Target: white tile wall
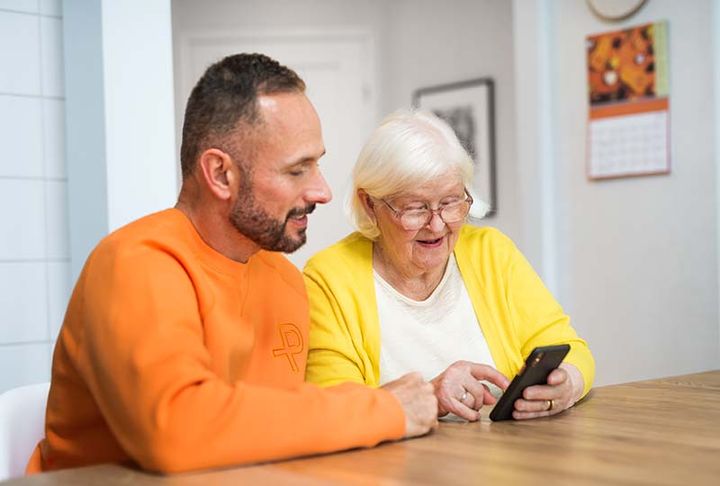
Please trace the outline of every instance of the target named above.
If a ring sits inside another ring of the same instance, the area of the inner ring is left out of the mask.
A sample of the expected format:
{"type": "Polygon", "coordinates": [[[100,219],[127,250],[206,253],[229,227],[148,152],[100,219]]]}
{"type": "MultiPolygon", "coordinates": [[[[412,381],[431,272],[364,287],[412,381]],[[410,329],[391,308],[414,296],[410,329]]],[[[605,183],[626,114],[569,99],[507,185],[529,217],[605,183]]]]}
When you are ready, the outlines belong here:
{"type": "Polygon", "coordinates": [[[55,340],[63,321],[68,301],[72,292],[70,262],[48,262],[47,267],[48,289],[48,326],[51,340],[55,340]]]}
{"type": "Polygon", "coordinates": [[[41,14],[62,17],[62,0],[40,0],[39,5],[39,10],[41,14]]]}
{"type": "Polygon", "coordinates": [[[0,345],[0,371],[0,392],[8,389],[27,384],[46,382],[50,380],[50,369],[51,343],[34,343],[19,345],[0,345]]]}
{"type": "Polygon", "coordinates": [[[67,175],[65,159],[64,97],[61,0],[0,0],[0,148],[0,246],[0,393],[12,387],[49,380],[52,350],[65,310],[71,289],[67,199],[67,175]]]}
{"type": "Polygon", "coordinates": [[[39,8],[38,4],[38,0],[0,0],[0,9],[5,10],[10,10],[20,12],[37,13],[39,8]]]}
{"type": "Polygon", "coordinates": [[[49,340],[48,319],[48,308],[46,266],[45,262],[33,262],[29,263],[0,263],[0,306],[3,310],[3,317],[0,321],[0,343],[18,343],[32,341],[45,341],[49,340]]]}
{"type": "Polygon", "coordinates": [[[43,133],[43,103],[40,98],[4,95],[0,95],[0,146],[2,150],[0,157],[0,177],[6,176],[27,177],[42,177],[44,173],[43,162],[43,140],[38,135],[43,133]]]}
{"type": "Polygon", "coordinates": [[[45,184],[46,208],[45,212],[46,222],[46,230],[45,228],[47,258],[51,260],[65,259],[66,260],[70,258],[67,212],[67,182],[63,181],[47,181],[45,184]]]}
{"type": "Polygon", "coordinates": [[[45,207],[45,183],[41,180],[0,179],[0,219],[2,226],[3,238],[0,239],[0,261],[15,260],[44,260],[46,256],[45,207]]]}
{"type": "Polygon", "coordinates": [[[0,11],[0,94],[21,94],[40,95],[40,41],[39,28],[40,24],[38,16],[4,11],[0,11]]]}
{"type": "Polygon", "coordinates": [[[66,178],[65,147],[64,101],[56,99],[46,99],[42,100],[43,108],[42,114],[43,124],[45,172],[45,176],[49,178],[66,178]]]}
{"type": "Polygon", "coordinates": [[[62,27],[62,20],[55,18],[42,16],[40,20],[41,54],[42,88],[42,95],[47,96],[60,97],[64,95],[63,60],[62,27]]]}

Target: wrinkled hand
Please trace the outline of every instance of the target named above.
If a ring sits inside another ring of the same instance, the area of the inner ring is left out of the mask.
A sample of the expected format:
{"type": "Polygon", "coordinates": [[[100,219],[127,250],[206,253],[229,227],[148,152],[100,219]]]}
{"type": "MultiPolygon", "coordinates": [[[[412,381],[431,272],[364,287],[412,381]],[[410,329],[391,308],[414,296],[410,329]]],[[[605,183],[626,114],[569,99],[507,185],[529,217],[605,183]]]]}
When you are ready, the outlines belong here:
{"type": "Polygon", "coordinates": [[[431,384],[423,380],[420,373],[415,372],[407,374],[396,380],[385,384],[382,388],[392,393],[399,401],[405,414],[406,426],[405,438],[423,435],[436,428],[438,424],[437,417],[437,401],[433,392],[433,388],[431,384]]]}
{"type": "Polygon", "coordinates": [[[437,415],[441,417],[447,414],[452,413],[469,421],[477,421],[480,417],[479,411],[485,404],[494,404],[496,400],[486,385],[479,382],[479,380],[485,380],[505,390],[510,382],[506,377],[490,366],[466,361],[457,361],[451,365],[442,373],[432,380],[438,403],[437,415]]]}
{"type": "Polygon", "coordinates": [[[573,365],[566,363],[562,363],[559,368],[552,371],[548,377],[547,384],[528,387],[523,391],[523,398],[516,400],[514,406],[513,417],[517,420],[529,419],[557,414],[571,407],[581,397],[584,387],[584,380],[579,370],[573,365]]]}

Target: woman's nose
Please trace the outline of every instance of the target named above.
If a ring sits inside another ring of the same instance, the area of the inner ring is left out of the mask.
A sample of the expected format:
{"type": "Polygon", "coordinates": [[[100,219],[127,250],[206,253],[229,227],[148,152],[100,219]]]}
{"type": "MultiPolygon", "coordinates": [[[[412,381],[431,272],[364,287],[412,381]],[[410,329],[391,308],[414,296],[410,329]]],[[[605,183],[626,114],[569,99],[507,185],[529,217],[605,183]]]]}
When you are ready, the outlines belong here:
{"type": "Polygon", "coordinates": [[[429,227],[433,232],[437,232],[442,230],[446,223],[442,219],[439,211],[433,211],[430,221],[428,223],[429,227]]]}

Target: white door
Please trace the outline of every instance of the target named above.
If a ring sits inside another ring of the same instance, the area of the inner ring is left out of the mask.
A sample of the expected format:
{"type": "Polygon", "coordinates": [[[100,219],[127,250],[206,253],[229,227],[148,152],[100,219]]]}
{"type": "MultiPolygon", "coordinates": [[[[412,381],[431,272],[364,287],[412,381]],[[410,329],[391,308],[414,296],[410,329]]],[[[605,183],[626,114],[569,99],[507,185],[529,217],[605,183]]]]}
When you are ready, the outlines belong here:
{"type": "Polygon", "coordinates": [[[333,192],[333,200],[327,205],[319,206],[310,218],[307,244],[288,257],[300,270],[309,257],[319,250],[335,242],[353,230],[345,213],[346,199],[351,186],[351,171],[360,149],[376,122],[375,82],[372,37],[367,33],[333,31],[329,32],[276,33],[260,32],[224,35],[195,33],[181,40],[180,66],[181,78],[181,96],[183,109],[192,87],[209,65],[227,55],[242,52],[261,52],[294,69],[306,82],[308,95],[318,111],[322,125],[327,154],[321,161],[321,169],[333,192]]]}

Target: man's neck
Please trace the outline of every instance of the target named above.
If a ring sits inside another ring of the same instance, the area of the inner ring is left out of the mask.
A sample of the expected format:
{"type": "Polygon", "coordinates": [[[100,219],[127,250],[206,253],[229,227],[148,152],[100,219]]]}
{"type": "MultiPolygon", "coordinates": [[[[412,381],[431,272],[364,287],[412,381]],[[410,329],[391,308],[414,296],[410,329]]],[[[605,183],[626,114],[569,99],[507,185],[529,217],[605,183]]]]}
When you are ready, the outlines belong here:
{"type": "Polygon", "coordinates": [[[246,263],[253,254],[261,249],[258,245],[241,234],[231,225],[227,216],[221,211],[209,209],[207,204],[193,204],[185,200],[181,195],[175,207],[187,216],[204,242],[209,246],[226,257],[237,262],[246,263]]]}

